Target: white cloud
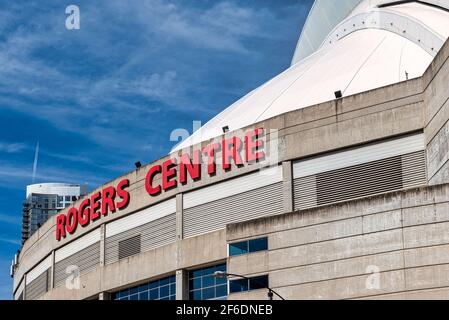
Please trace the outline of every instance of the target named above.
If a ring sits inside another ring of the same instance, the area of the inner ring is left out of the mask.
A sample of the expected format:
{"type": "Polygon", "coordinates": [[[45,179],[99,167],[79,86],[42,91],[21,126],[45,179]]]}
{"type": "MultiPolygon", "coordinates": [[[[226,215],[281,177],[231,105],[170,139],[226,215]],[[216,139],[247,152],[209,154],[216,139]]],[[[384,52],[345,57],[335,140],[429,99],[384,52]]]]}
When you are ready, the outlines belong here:
{"type": "MultiPolygon", "coordinates": [[[[36,177],[36,182],[42,181],[49,182],[61,182],[74,183],[87,184],[90,186],[97,186],[108,180],[106,177],[102,177],[88,172],[72,169],[60,168],[56,166],[49,167],[47,166],[39,166],[36,177]]],[[[9,187],[17,187],[21,188],[31,182],[31,168],[24,166],[20,166],[4,162],[0,162],[0,184],[6,185],[9,187]]]]}
{"type": "Polygon", "coordinates": [[[14,143],[4,142],[0,141],[0,152],[11,153],[11,154],[15,153],[19,153],[23,151],[29,147],[26,144],[22,143],[14,143]]]}
{"type": "Polygon", "coordinates": [[[20,240],[12,239],[4,238],[0,238],[0,242],[3,242],[16,245],[20,246],[21,245],[21,241],[20,240]]]}
{"type": "Polygon", "coordinates": [[[165,136],[159,135],[160,144],[166,144],[170,140],[166,132],[170,119],[165,119],[166,123],[161,123],[161,114],[186,115],[206,119],[225,106],[218,95],[239,95],[243,87],[234,83],[235,79],[244,82],[243,77],[234,74],[228,79],[223,79],[228,85],[221,85],[219,81],[220,74],[213,74],[217,70],[226,70],[234,61],[252,59],[259,54],[249,43],[257,38],[284,37],[283,32],[287,20],[260,6],[252,6],[238,1],[216,1],[193,5],[182,2],[156,0],[140,1],[109,0],[98,5],[88,2],[81,4],[82,26],[79,32],[66,31],[64,21],[57,10],[42,10],[37,13],[16,11],[8,16],[20,15],[16,19],[29,19],[6,35],[6,40],[0,43],[0,108],[9,108],[48,121],[59,129],[83,135],[101,147],[113,148],[124,155],[142,155],[151,137],[163,132],[165,136]],[[197,70],[198,64],[223,53],[228,57],[227,65],[211,65],[197,70]],[[51,56],[40,55],[43,51],[51,56]]]}

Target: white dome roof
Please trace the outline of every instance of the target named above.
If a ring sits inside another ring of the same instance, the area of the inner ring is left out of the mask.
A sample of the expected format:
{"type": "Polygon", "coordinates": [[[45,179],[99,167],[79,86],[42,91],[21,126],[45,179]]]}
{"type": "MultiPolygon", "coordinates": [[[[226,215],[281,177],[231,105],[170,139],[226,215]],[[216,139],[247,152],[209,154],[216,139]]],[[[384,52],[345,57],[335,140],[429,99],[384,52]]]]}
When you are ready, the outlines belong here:
{"type": "MultiPolygon", "coordinates": [[[[292,65],[289,69],[247,95],[219,114],[177,147],[177,150],[223,135],[223,127],[228,126],[231,131],[237,130],[282,114],[299,109],[335,99],[334,92],[340,90],[347,96],[422,76],[425,71],[449,35],[449,12],[443,8],[449,8],[449,0],[426,1],[429,5],[412,1],[408,3],[394,1],[366,0],[364,1],[352,1],[355,9],[330,32],[316,49],[310,45],[306,47],[312,54],[292,65]]],[[[317,0],[314,7],[322,8],[326,6],[326,2],[335,4],[335,0],[317,0]]],[[[311,30],[311,25],[320,22],[315,17],[309,17],[304,30],[311,30]]],[[[308,43],[317,43],[317,39],[311,40],[309,36],[308,43]]],[[[299,40],[298,49],[304,48],[299,40]]],[[[316,15],[317,11],[312,9],[311,15],[316,15]]],[[[302,53],[296,52],[294,57],[299,57],[302,53]]],[[[323,36],[317,33],[317,37],[323,36]]]]}

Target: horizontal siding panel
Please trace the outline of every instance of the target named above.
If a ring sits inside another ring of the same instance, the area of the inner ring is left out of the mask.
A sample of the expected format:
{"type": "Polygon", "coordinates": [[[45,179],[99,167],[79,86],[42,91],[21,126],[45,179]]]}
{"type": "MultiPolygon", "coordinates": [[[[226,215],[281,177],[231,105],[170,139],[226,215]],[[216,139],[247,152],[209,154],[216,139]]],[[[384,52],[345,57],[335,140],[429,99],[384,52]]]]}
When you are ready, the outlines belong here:
{"type": "Polygon", "coordinates": [[[48,269],[51,268],[52,264],[52,257],[53,256],[49,255],[41,262],[30,271],[27,273],[26,282],[27,285],[33,281],[42,274],[48,269]]]}
{"type": "Polygon", "coordinates": [[[420,186],[427,182],[427,165],[426,152],[422,151],[402,156],[403,186],[405,188],[410,188],[420,186]]]}
{"type": "Polygon", "coordinates": [[[184,210],[184,237],[190,237],[222,229],[228,224],[246,221],[272,215],[283,214],[283,196],[282,181],[274,184],[249,191],[222,199],[214,201],[184,210]]]}
{"type": "Polygon", "coordinates": [[[28,284],[27,283],[26,292],[26,300],[33,300],[37,299],[46,293],[49,289],[48,284],[50,269],[47,269],[36,278],[28,284]]]}
{"type": "Polygon", "coordinates": [[[14,296],[14,300],[19,300],[21,296],[23,300],[23,294],[25,283],[24,281],[20,281],[20,282],[15,292],[14,296]]]}
{"type": "MultiPolygon", "coordinates": [[[[105,241],[105,260],[106,264],[117,262],[120,257],[119,253],[120,253],[119,243],[130,239],[137,236],[140,236],[140,252],[145,252],[155,248],[163,246],[176,241],[176,213],[171,214],[150,222],[110,237],[107,237],[105,241]]],[[[132,247],[127,249],[130,253],[137,252],[135,248],[132,247]]]]}
{"type": "Polygon", "coordinates": [[[332,154],[294,163],[293,168],[293,175],[294,179],[310,176],[321,173],[371,162],[421,151],[425,149],[425,141],[423,133],[409,136],[385,142],[378,143],[363,147],[354,148],[350,150],[339,152],[332,154]]]}
{"type": "Polygon", "coordinates": [[[110,223],[106,225],[106,238],[112,237],[119,234],[157,220],[170,215],[176,213],[176,199],[171,199],[155,205],[139,212],[130,215],[110,223]]]}
{"type": "Polygon", "coordinates": [[[321,173],[308,177],[299,178],[294,180],[294,200],[295,210],[302,210],[322,205],[325,205],[383,193],[401,190],[405,188],[415,187],[425,185],[427,181],[425,150],[384,159],[349,167],[321,173]]]}
{"type": "Polygon", "coordinates": [[[119,260],[138,254],[141,252],[141,235],[139,234],[129,239],[128,239],[120,241],[119,244],[119,260]]]}
{"type": "Polygon", "coordinates": [[[55,263],[59,262],[74,254],[87,248],[100,241],[101,235],[100,227],[74,241],[62,247],[55,252],[55,263]]]}
{"type": "Polygon", "coordinates": [[[62,286],[69,275],[66,272],[66,268],[70,266],[77,266],[80,275],[82,275],[92,271],[99,265],[100,261],[100,242],[96,242],[90,246],[60,261],[55,264],[55,287],[62,286]]]}
{"type": "Polygon", "coordinates": [[[270,185],[282,181],[282,167],[280,166],[266,169],[248,175],[213,185],[185,194],[183,198],[184,210],[196,207],[203,204],[226,198],[270,185]]]}

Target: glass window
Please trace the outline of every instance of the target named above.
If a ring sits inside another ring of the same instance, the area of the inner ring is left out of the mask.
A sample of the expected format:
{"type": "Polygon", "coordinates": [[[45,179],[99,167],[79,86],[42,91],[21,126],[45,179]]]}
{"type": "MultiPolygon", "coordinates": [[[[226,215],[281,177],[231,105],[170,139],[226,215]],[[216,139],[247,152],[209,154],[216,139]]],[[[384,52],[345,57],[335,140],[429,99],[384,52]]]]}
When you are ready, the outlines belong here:
{"type": "Polygon", "coordinates": [[[244,292],[248,291],[261,289],[269,287],[268,286],[268,275],[263,275],[265,276],[261,276],[247,279],[242,279],[234,280],[230,281],[230,292],[233,293],[244,292]]]}
{"type": "Polygon", "coordinates": [[[70,202],[71,201],[71,197],[69,196],[65,196],[65,200],[66,202],[70,202]]]}
{"type": "Polygon", "coordinates": [[[190,291],[190,299],[193,300],[202,300],[201,290],[193,290],[195,291],[190,291]]]}
{"type": "Polygon", "coordinates": [[[165,278],[163,280],[162,278],[159,282],[160,284],[158,285],[162,286],[166,285],[170,283],[170,278],[165,278]]]}
{"type": "Polygon", "coordinates": [[[229,256],[236,256],[251,253],[257,252],[264,251],[268,250],[268,237],[263,237],[265,238],[261,238],[234,243],[229,244],[229,256]]]}
{"type": "Polygon", "coordinates": [[[167,286],[164,286],[160,287],[160,298],[168,297],[170,294],[170,288],[167,284],[167,286]]]}
{"type": "Polygon", "coordinates": [[[232,293],[243,292],[248,291],[248,280],[246,279],[237,279],[239,280],[234,280],[230,281],[230,292],[232,293]]]}
{"type": "Polygon", "coordinates": [[[139,300],[148,300],[148,291],[142,291],[144,292],[140,292],[139,295],[139,300]]]}
{"type": "Polygon", "coordinates": [[[266,238],[262,238],[251,240],[249,242],[249,251],[250,253],[255,252],[264,251],[268,250],[268,238],[264,237],[266,238]]]}
{"type": "Polygon", "coordinates": [[[157,288],[155,289],[151,289],[149,292],[149,296],[150,300],[155,300],[159,299],[159,289],[157,288]]]}
{"type": "Polygon", "coordinates": [[[138,287],[134,287],[130,289],[130,295],[132,295],[138,293],[139,292],[138,288],[139,289],[138,287]]]}
{"type": "Polygon", "coordinates": [[[203,276],[202,279],[202,287],[210,287],[215,285],[215,277],[212,275],[208,276],[203,276]]]}
{"type": "Polygon", "coordinates": [[[202,300],[210,300],[215,298],[215,287],[211,287],[203,289],[202,290],[202,300]]]}
{"type": "Polygon", "coordinates": [[[250,278],[249,284],[250,288],[249,290],[254,290],[266,288],[268,287],[268,276],[266,275],[264,276],[256,277],[254,278],[250,278]]]}
{"type": "Polygon", "coordinates": [[[118,298],[122,298],[128,296],[129,294],[129,289],[125,289],[123,290],[116,293],[116,294],[118,298]]]}
{"type": "Polygon", "coordinates": [[[139,291],[142,292],[148,290],[148,283],[144,284],[139,286],[139,291]]]}
{"type": "Polygon", "coordinates": [[[214,273],[218,271],[226,272],[226,264],[222,264],[211,267],[203,268],[195,270],[189,272],[189,296],[191,300],[216,300],[220,299],[223,300],[227,298],[227,280],[214,277],[214,273]]]}
{"type": "Polygon", "coordinates": [[[246,241],[243,242],[235,243],[229,245],[229,256],[235,256],[242,255],[248,253],[248,242],[246,241]]]}
{"type": "Polygon", "coordinates": [[[216,287],[216,297],[226,297],[227,295],[227,284],[223,285],[220,285],[216,287]]]}
{"type": "Polygon", "coordinates": [[[115,300],[176,300],[176,276],[171,276],[169,277],[154,281],[145,283],[141,285],[128,288],[119,291],[112,294],[112,299],[115,300]]]}

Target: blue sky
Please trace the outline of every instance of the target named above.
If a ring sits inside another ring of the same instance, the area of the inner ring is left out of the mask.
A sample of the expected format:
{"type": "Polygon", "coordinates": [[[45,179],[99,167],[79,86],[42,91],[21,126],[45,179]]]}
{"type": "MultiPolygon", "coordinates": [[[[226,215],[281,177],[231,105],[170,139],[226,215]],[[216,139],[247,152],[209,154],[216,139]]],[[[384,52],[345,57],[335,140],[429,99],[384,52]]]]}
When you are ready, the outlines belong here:
{"type": "Polygon", "coordinates": [[[68,182],[88,184],[90,189],[132,170],[136,161],[149,162],[166,154],[174,144],[169,138],[172,130],[179,128],[191,129],[193,120],[206,122],[219,112],[250,91],[289,67],[300,31],[313,0],[196,0],[186,1],[168,0],[46,1],[0,1],[0,257],[0,299],[11,298],[10,260],[20,246],[21,206],[25,193],[25,186],[31,183],[35,144],[40,141],[40,151],[36,182],[68,182]],[[79,5],[81,16],[81,30],[67,30],[65,8],[71,4],[79,5]]]}

